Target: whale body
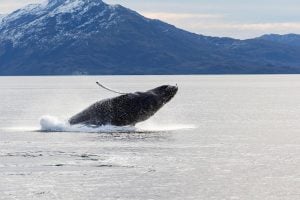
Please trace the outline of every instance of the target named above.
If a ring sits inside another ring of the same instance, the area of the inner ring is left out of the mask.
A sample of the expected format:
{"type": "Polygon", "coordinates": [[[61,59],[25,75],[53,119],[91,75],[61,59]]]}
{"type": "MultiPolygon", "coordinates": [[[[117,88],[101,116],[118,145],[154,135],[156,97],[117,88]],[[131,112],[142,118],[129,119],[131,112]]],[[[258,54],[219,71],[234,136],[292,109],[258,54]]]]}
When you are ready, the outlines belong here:
{"type": "Polygon", "coordinates": [[[69,123],[72,125],[79,124],[92,125],[99,126],[104,125],[127,126],[133,126],[138,123],[144,121],[148,119],[152,116],[175,96],[178,90],[177,86],[164,85],[145,92],[140,92],[130,93],[122,95],[112,98],[102,100],[97,102],[90,106],[86,109],[79,113],[69,119],[69,123]]]}

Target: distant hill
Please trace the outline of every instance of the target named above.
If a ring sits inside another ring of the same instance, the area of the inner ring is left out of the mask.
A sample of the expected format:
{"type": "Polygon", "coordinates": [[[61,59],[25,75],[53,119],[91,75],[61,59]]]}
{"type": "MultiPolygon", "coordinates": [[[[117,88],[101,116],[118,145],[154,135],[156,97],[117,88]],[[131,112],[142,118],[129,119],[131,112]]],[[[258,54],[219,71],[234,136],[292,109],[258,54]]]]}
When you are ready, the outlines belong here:
{"type": "Polygon", "coordinates": [[[300,35],[296,34],[279,35],[275,34],[271,34],[267,35],[264,35],[258,38],[260,39],[268,41],[275,42],[292,46],[299,47],[300,47],[300,35]]]}
{"type": "Polygon", "coordinates": [[[5,16],[0,23],[0,75],[59,75],[82,74],[215,74],[252,74],[275,73],[300,73],[300,44],[298,35],[288,36],[271,35],[247,40],[239,40],[228,38],[209,37],[188,32],[161,21],[148,19],[134,11],[118,5],[109,5],[99,0],[49,0],[48,4],[30,5],[5,16]]]}

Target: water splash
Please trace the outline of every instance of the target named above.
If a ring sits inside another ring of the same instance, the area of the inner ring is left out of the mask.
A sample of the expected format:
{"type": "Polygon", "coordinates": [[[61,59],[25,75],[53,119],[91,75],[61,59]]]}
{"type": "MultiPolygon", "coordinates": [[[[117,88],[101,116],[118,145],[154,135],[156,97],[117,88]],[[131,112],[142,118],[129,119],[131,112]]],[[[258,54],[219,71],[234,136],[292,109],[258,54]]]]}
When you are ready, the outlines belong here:
{"type": "Polygon", "coordinates": [[[122,132],[126,133],[135,132],[154,132],[173,131],[187,129],[192,129],[196,128],[195,126],[191,125],[182,125],[178,124],[174,125],[168,124],[170,125],[157,125],[153,123],[149,122],[139,124],[135,127],[131,126],[126,126],[122,127],[110,125],[100,126],[75,125],[71,125],[66,121],[62,121],[55,117],[51,116],[44,116],[40,118],[40,123],[41,131],[50,132],[76,132],[99,133],[109,133],[122,132]]]}
{"type": "Polygon", "coordinates": [[[153,132],[170,131],[182,130],[193,129],[198,128],[194,125],[188,124],[158,124],[154,122],[151,121],[147,121],[140,124],[137,124],[136,128],[140,130],[145,130],[153,132]]]}
{"type": "Polygon", "coordinates": [[[93,133],[97,133],[124,132],[135,132],[137,128],[131,126],[121,127],[109,125],[101,126],[94,126],[80,125],[82,124],[76,125],[71,125],[66,121],[62,121],[55,117],[51,116],[44,116],[40,118],[40,121],[41,131],[50,132],[82,132],[93,133]]]}

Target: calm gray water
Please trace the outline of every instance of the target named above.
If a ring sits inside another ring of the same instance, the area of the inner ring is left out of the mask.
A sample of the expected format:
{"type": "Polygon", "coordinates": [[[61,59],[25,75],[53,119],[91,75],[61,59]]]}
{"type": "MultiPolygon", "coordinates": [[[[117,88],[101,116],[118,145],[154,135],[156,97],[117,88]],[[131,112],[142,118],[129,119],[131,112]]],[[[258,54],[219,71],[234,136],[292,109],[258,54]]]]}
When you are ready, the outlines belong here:
{"type": "Polygon", "coordinates": [[[131,76],[109,77],[0,77],[0,199],[26,199],[103,200],[214,200],[270,200],[291,200],[300,199],[300,76],[294,75],[285,76],[131,76]],[[109,87],[127,92],[148,90],[162,84],[179,84],[180,90],[176,97],[150,120],[137,126],[137,130],[118,130],[108,127],[95,131],[78,128],[63,127],[66,119],[99,99],[111,97],[115,95],[98,88],[94,82],[98,80],[109,87]],[[65,132],[40,132],[39,119],[46,115],[50,115],[50,126],[62,127],[65,132]]]}

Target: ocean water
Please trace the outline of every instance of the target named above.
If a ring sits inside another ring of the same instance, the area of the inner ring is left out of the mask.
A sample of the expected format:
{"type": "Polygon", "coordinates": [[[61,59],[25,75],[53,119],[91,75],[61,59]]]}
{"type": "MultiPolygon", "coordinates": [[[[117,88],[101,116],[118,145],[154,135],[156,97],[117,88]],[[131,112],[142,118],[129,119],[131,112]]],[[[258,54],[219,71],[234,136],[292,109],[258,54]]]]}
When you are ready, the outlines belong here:
{"type": "Polygon", "coordinates": [[[0,77],[0,199],[6,200],[13,199],[30,200],[34,199],[95,200],[197,200],[238,200],[291,200],[300,199],[300,75],[281,75],[279,76],[150,76],[34,77],[0,77]],[[151,119],[134,127],[117,127],[107,126],[94,129],[82,126],[70,126],[66,124],[68,118],[98,100],[116,95],[97,87],[96,80],[114,89],[126,92],[144,91],[163,84],[179,84],[179,91],[177,96],[151,119]]]}

